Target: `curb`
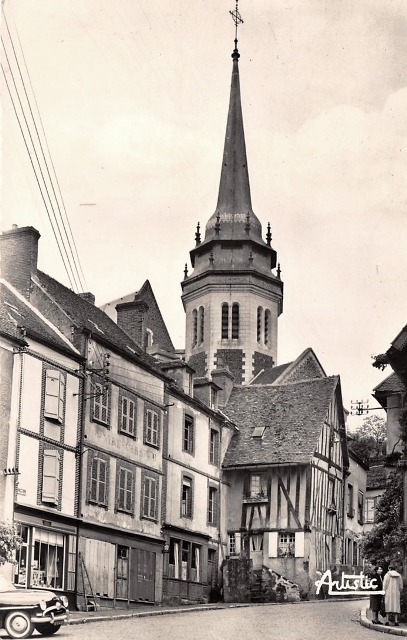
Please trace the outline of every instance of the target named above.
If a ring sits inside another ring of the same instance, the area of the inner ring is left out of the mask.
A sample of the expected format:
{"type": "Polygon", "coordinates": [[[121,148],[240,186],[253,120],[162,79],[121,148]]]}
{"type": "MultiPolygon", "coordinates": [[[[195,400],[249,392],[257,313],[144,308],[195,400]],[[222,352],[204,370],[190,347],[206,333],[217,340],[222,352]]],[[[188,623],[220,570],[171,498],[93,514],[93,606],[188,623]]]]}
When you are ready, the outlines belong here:
{"type": "MultiPolygon", "coordinates": [[[[183,608],[157,609],[149,611],[143,611],[106,615],[94,615],[86,617],[74,618],[70,619],[64,624],[71,625],[77,625],[94,622],[109,621],[119,619],[138,618],[164,615],[185,614],[190,612],[203,611],[223,610],[228,609],[268,606],[283,606],[301,604],[326,603],[333,602],[354,601],[356,598],[350,598],[343,597],[324,600],[307,600],[296,602],[288,602],[278,603],[274,602],[256,603],[236,603],[224,604],[224,603],[183,608]]],[[[369,622],[366,618],[367,626],[369,626],[369,622]]],[[[385,631],[390,631],[387,627],[385,631]]]]}
{"type": "Polygon", "coordinates": [[[378,632],[407,637],[407,629],[398,628],[392,627],[387,627],[383,625],[374,625],[367,617],[367,609],[363,610],[363,608],[360,613],[360,624],[363,626],[378,632]]]}

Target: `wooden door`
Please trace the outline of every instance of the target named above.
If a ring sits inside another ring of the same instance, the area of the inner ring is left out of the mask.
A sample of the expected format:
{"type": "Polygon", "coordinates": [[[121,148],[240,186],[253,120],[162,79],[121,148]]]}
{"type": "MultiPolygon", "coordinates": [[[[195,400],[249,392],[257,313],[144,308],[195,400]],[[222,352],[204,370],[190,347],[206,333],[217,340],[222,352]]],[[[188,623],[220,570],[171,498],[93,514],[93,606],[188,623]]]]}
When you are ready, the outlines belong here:
{"type": "Polygon", "coordinates": [[[156,554],[150,551],[139,549],[131,549],[131,556],[130,583],[130,598],[134,600],[142,600],[152,602],[155,600],[155,580],[156,558],[156,554]]]}

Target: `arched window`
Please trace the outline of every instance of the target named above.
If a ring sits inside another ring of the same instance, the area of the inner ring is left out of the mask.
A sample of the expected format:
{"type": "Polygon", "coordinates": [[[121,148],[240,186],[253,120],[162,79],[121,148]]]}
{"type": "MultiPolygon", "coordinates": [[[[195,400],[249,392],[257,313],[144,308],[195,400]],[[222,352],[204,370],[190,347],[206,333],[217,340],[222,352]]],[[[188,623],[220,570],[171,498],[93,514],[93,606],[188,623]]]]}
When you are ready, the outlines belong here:
{"type": "Polygon", "coordinates": [[[271,337],[270,333],[271,329],[271,315],[270,310],[267,309],[265,312],[264,325],[264,341],[265,345],[269,346],[271,341],[271,337]]]}
{"type": "Polygon", "coordinates": [[[259,343],[261,342],[262,328],[262,319],[263,311],[262,307],[258,307],[257,312],[257,342],[259,343]]]}
{"type": "Polygon", "coordinates": [[[192,325],[193,323],[192,332],[192,345],[194,348],[197,344],[197,340],[198,324],[197,310],[195,308],[192,313],[192,325]]]}
{"type": "Polygon", "coordinates": [[[233,303],[232,308],[232,339],[240,338],[239,337],[239,304],[237,303],[233,303]]]}
{"type": "Polygon", "coordinates": [[[228,339],[229,335],[229,307],[228,303],[223,303],[222,306],[221,328],[221,335],[222,339],[228,339]]]}
{"type": "Polygon", "coordinates": [[[199,309],[199,344],[202,344],[204,340],[204,308],[202,305],[199,309]]]}

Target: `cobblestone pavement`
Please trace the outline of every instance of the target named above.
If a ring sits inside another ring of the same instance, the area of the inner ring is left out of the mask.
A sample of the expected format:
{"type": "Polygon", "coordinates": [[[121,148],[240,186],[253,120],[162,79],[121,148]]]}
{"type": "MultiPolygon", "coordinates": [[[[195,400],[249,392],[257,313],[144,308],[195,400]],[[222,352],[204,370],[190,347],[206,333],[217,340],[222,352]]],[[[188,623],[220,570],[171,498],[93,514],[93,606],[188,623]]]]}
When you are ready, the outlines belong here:
{"type": "Polygon", "coordinates": [[[336,640],[340,637],[351,640],[367,640],[373,636],[373,630],[360,625],[360,610],[368,605],[366,600],[357,601],[335,602],[330,601],[277,605],[220,608],[205,610],[189,610],[185,613],[180,611],[159,615],[148,615],[144,617],[130,617],[111,620],[107,619],[89,624],[74,624],[63,627],[55,637],[61,640],[85,639],[90,640],[124,640],[138,638],[145,640],[239,640],[318,640],[336,640]]]}

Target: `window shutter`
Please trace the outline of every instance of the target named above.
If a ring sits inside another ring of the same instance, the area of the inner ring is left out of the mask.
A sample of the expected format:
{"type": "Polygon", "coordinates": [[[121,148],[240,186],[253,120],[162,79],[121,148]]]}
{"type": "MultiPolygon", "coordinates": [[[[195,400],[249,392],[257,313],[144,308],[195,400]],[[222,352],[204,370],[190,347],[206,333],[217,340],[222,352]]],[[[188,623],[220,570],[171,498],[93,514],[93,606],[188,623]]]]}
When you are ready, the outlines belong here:
{"type": "Polygon", "coordinates": [[[42,494],[42,501],[54,504],[58,503],[59,476],[60,458],[59,453],[55,450],[49,449],[51,450],[44,450],[43,459],[43,471],[42,494]]]}
{"type": "Polygon", "coordinates": [[[300,531],[301,532],[295,532],[295,557],[304,557],[305,552],[304,547],[304,543],[305,541],[304,536],[304,532],[300,531]]]}
{"type": "Polygon", "coordinates": [[[99,472],[98,477],[98,502],[106,506],[107,502],[108,470],[106,460],[98,459],[99,472]]]}
{"type": "Polygon", "coordinates": [[[158,446],[159,442],[159,427],[158,414],[156,413],[153,414],[154,418],[154,431],[153,440],[154,444],[158,446]]]}
{"type": "Polygon", "coordinates": [[[241,533],[237,532],[235,534],[235,551],[237,555],[240,555],[241,551],[241,533]]]}
{"type": "Polygon", "coordinates": [[[119,480],[118,485],[119,483],[118,492],[118,505],[119,509],[124,509],[125,507],[125,503],[126,481],[126,470],[120,467],[119,472],[119,480]]]}
{"type": "Polygon", "coordinates": [[[98,475],[98,459],[92,456],[89,460],[90,470],[90,483],[89,500],[95,502],[97,501],[97,497],[98,475]]]}
{"type": "Polygon", "coordinates": [[[277,557],[278,555],[278,532],[273,531],[275,532],[269,532],[268,535],[268,557],[277,557]]]}
{"type": "Polygon", "coordinates": [[[46,369],[45,390],[44,413],[46,417],[58,420],[62,422],[63,418],[64,399],[65,381],[64,376],[61,371],[46,369]]]}
{"type": "Polygon", "coordinates": [[[158,479],[154,481],[155,499],[155,505],[154,514],[154,518],[158,520],[158,516],[159,496],[159,481],[158,479]]]}

